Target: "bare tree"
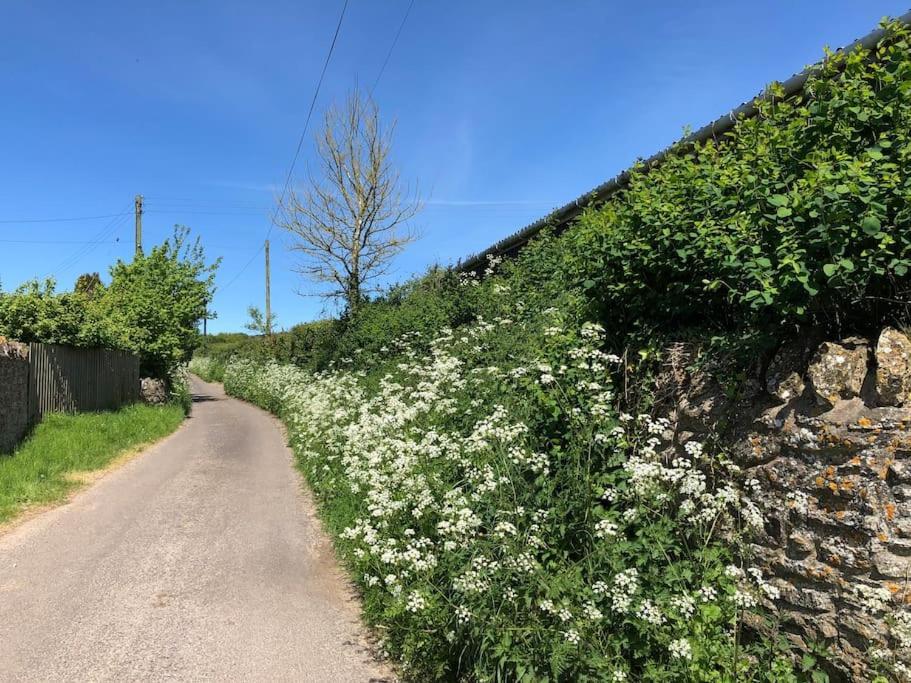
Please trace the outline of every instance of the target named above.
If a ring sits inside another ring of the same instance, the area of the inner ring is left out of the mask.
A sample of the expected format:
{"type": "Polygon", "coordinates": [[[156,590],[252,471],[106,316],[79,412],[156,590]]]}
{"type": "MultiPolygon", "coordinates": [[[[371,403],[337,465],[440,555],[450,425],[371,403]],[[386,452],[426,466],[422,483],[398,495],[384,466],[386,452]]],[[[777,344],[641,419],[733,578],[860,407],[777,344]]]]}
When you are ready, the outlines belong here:
{"type": "Polygon", "coordinates": [[[296,270],[310,280],[327,286],[322,295],[343,301],[352,315],[356,312],[364,297],[390,268],[394,257],[418,237],[409,223],[422,208],[420,200],[402,181],[391,160],[391,152],[394,124],[386,128],[381,125],[377,105],[354,89],[343,108],[333,107],[326,112],[324,129],[316,137],[319,166],[318,178],[311,174],[309,186],[299,192],[291,190],[280,206],[277,223],[293,235],[291,249],[303,256],[296,270]]]}

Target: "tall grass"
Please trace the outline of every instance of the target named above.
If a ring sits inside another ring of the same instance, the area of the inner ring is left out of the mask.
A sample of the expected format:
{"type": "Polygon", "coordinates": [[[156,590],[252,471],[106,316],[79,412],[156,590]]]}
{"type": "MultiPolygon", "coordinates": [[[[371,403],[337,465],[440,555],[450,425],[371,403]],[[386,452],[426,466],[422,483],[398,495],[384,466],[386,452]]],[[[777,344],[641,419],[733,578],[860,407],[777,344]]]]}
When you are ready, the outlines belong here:
{"type": "Polygon", "coordinates": [[[10,455],[0,456],[0,523],[9,520],[27,507],[58,501],[79,484],[73,474],[101,469],[126,451],[157,440],[175,430],[185,417],[180,405],[152,406],[137,404],[109,412],[47,415],[30,436],[10,455]]]}

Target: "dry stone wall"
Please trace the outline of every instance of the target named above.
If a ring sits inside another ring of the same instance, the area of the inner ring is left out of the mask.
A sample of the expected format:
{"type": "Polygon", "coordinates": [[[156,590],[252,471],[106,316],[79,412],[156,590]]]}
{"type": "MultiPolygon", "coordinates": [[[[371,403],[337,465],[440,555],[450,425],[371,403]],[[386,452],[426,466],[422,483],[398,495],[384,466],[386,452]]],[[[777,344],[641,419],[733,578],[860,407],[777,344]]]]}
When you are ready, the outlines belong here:
{"type": "Polygon", "coordinates": [[[827,665],[834,680],[872,680],[876,657],[884,655],[898,664],[900,681],[902,663],[911,667],[911,435],[911,340],[899,330],[885,329],[874,339],[852,337],[836,341],[822,340],[810,333],[782,347],[738,401],[729,400],[711,375],[669,371],[664,379],[673,397],[671,413],[678,444],[713,433],[727,433],[728,445],[747,477],[759,479],[767,524],[765,534],[754,544],[755,559],[781,591],[781,598],[773,608],[782,630],[800,649],[822,644],[830,649],[827,665]]]}
{"type": "Polygon", "coordinates": [[[28,349],[26,345],[6,341],[0,338],[0,453],[10,452],[29,428],[28,395],[29,366],[28,357],[28,349]]]}

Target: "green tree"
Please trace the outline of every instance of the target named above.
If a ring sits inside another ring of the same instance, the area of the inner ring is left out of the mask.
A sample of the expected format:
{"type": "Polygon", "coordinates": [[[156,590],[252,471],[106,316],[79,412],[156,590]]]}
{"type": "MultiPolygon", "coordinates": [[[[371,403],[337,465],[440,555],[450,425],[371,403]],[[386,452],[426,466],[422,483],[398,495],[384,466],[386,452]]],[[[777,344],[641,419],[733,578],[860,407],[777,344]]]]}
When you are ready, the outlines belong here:
{"type": "Polygon", "coordinates": [[[110,346],[115,343],[113,334],[99,307],[88,294],[81,292],[56,293],[56,282],[51,278],[41,283],[37,280],[27,281],[10,294],[0,294],[0,335],[24,342],[39,342],[83,346],[110,346]]]}
{"type": "Polygon", "coordinates": [[[99,294],[103,294],[104,286],[101,280],[99,273],[95,272],[93,273],[85,273],[79,276],[74,287],[74,292],[82,294],[92,298],[99,294]]]}
{"type": "Polygon", "coordinates": [[[220,262],[207,263],[199,238],[191,242],[188,227],[175,226],[174,235],[145,255],[139,255],[130,263],[119,261],[110,269],[112,280],[102,300],[105,315],[111,321],[120,347],[135,352],[140,356],[142,373],[153,377],[167,377],[182,363],[188,361],[199,341],[198,324],[206,314],[206,302],[212,299],[215,273],[220,262]]]}
{"type": "Polygon", "coordinates": [[[246,329],[259,335],[269,335],[274,328],[274,324],[277,316],[270,313],[268,321],[264,313],[257,306],[248,306],[248,315],[250,319],[244,326],[246,329]]]}

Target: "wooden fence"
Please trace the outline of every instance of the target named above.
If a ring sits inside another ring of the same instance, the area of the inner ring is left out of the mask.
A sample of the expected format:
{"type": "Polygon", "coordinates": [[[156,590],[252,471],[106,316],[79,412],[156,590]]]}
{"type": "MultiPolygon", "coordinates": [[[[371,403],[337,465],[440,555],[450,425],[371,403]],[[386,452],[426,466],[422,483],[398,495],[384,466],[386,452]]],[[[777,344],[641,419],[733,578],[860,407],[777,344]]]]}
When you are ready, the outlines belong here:
{"type": "Polygon", "coordinates": [[[38,343],[30,343],[29,348],[29,371],[28,404],[30,421],[34,423],[40,420],[42,415],[51,412],[75,412],[111,409],[139,400],[140,394],[139,358],[131,353],[102,349],[78,349],[64,346],[38,343]]]}

